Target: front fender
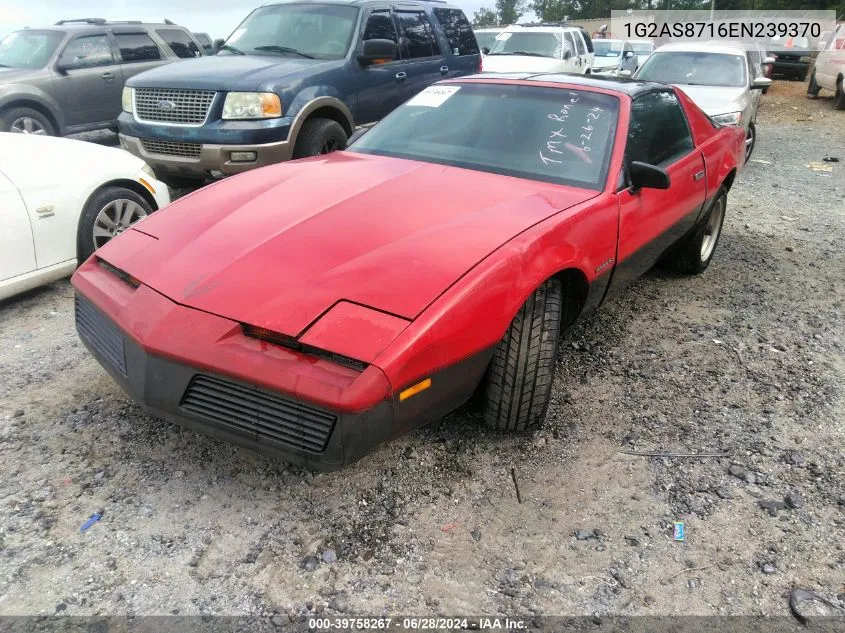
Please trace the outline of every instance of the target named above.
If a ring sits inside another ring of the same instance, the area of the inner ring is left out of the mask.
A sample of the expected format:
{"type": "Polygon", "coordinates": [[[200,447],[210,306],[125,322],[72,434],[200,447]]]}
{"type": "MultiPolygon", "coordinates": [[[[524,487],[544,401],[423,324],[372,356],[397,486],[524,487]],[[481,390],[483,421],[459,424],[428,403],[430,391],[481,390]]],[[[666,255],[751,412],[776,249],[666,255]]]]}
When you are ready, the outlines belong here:
{"type": "Polygon", "coordinates": [[[6,84],[0,86],[0,110],[4,109],[8,106],[19,104],[23,106],[27,103],[33,103],[48,111],[58,125],[57,132],[61,133],[64,129],[64,118],[61,112],[61,109],[55,99],[46,92],[34,86],[26,84],[6,84]]]}
{"type": "Polygon", "coordinates": [[[298,134],[302,126],[312,113],[321,108],[329,107],[339,112],[346,122],[345,128],[350,132],[355,129],[354,119],[348,106],[336,96],[325,94],[311,97],[310,99],[301,92],[293,102],[294,104],[300,102],[298,109],[292,107],[288,112],[296,112],[289,131],[288,138],[290,142],[295,144],[298,134]]]}

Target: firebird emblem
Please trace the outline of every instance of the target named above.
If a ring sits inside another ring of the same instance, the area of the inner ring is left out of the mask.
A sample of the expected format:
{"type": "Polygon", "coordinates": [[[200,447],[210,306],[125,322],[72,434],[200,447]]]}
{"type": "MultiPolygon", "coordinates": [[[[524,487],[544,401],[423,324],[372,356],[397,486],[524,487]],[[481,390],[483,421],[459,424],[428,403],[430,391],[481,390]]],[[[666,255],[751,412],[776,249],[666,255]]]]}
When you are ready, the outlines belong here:
{"type": "Polygon", "coordinates": [[[173,101],[163,100],[156,103],[159,110],[166,111],[170,111],[176,109],[176,105],[173,101]]]}

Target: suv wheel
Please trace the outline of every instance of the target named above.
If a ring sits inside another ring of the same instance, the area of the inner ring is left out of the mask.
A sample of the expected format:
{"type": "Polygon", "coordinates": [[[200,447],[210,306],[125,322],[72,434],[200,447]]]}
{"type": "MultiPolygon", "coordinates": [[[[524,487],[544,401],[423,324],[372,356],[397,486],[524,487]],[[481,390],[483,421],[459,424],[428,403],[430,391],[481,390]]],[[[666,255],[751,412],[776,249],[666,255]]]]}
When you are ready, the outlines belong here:
{"type": "Polygon", "coordinates": [[[25,107],[18,107],[7,110],[0,115],[0,131],[15,133],[54,136],[55,132],[54,128],[50,121],[40,112],[31,108],[25,107]]]}
{"type": "Polygon", "coordinates": [[[303,126],[296,141],[293,155],[293,159],[325,154],[346,148],[348,140],[346,133],[342,126],[334,120],[321,118],[315,118],[307,121],[303,126]]]}

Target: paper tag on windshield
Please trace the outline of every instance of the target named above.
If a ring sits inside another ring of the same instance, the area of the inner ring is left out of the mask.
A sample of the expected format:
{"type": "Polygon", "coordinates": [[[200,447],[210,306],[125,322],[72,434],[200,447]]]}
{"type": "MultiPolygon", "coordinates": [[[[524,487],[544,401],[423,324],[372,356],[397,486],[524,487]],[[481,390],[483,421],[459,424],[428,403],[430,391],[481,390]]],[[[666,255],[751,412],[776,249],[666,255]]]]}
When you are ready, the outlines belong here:
{"type": "Polygon", "coordinates": [[[458,86],[430,86],[408,101],[407,105],[412,106],[435,107],[440,107],[443,103],[461,88],[458,86]]]}

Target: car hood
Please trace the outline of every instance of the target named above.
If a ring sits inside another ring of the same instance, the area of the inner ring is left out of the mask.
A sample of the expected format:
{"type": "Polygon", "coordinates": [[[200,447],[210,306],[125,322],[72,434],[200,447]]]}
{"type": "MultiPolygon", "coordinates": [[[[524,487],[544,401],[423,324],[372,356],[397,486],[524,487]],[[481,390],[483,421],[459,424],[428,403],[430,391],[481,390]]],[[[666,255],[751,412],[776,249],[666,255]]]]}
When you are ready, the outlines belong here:
{"type": "Polygon", "coordinates": [[[484,57],[483,66],[483,72],[523,72],[534,73],[532,72],[560,71],[562,60],[549,57],[541,57],[521,55],[503,55],[489,54],[484,57]]]}
{"type": "Polygon", "coordinates": [[[97,252],[101,257],[177,303],[295,337],[339,301],[344,300],[412,320],[478,262],[511,238],[552,214],[596,196],[596,192],[427,163],[346,152],[341,152],[252,171],[202,189],[147,219],[97,252]]]}
{"type": "Polygon", "coordinates": [[[619,64],[620,60],[619,56],[607,57],[601,57],[597,56],[593,58],[592,67],[595,68],[599,68],[613,66],[619,64]]]}
{"type": "Polygon", "coordinates": [[[215,55],[163,65],[132,77],[126,84],[131,87],[180,88],[221,91],[252,91],[260,89],[272,89],[272,85],[289,80],[299,74],[310,74],[344,64],[344,60],[318,60],[270,55],[215,55]]]}
{"type": "Polygon", "coordinates": [[[676,86],[688,95],[698,107],[711,116],[744,110],[748,103],[749,93],[747,87],[720,87],[676,84],[676,86]]]}
{"type": "Polygon", "coordinates": [[[33,183],[43,183],[50,180],[54,174],[66,175],[69,171],[95,174],[103,171],[104,164],[111,169],[119,169],[131,174],[141,169],[144,165],[144,161],[118,148],[103,146],[99,144],[64,138],[22,134],[0,133],[0,170],[8,175],[15,174],[14,179],[19,186],[23,186],[22,178],[33,183]]]}
{"type": "Polygon", "coordinates": [[[36,78],[44,74],[44,69],[36,69],[4,68],[0,67],[0,85],[29,80],[36,78]]]}

